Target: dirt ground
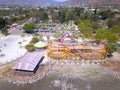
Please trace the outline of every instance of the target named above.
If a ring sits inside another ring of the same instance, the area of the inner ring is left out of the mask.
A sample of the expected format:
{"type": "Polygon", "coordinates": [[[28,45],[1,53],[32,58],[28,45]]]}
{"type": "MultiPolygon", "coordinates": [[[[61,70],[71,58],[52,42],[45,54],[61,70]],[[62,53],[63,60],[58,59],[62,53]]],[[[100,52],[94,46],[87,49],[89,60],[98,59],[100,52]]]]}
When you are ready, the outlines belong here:
{"type": "MultiPolygon", "coordinates": [[[[21,76],[21,77],[25,77],[24,74],[16,73],[15,74],[12,70],[12,66],[16,65],[14,64],[17,63],[17,59],[16,61],[11,62],[0,66],[0,79],[4,79],[4,78],[8,77],[8,75],[12,77],[21,76]]],[[[113,52],[113,57],[110,58],[102,64],[99,65],[102,66],[107,67],[116,71],[120,71],[120,53],[116,52],[114,54],[113,52]]],[[[49,68],[49,64],[47,64],[44,66],[39,68],[35,75],[37,75],[37,77],[40,72],[44,72],[46,68],[49,68]]],[[[29,75],[29,77],[33,77],[33,75],[29,75]]],[[[27,74],[26,76],[28,77],[27,74]]]]}
{"type": "Polygon", "coordinates": [[[17,64],[17,60],[12,62],[11,62],[0,66],[0,79],[2,79],[6,77],[7,73],[11,71],[13,64],[14,66],[16,62],[17,64]]]}
{"type": "Polygon", "coordinates": [[[105,61],[102,65],[106,67],[108,67],[114,70],[120,71],[120,53],[116,52],[115,52],[111,55],[114,55],[107,60],[109,61],[105,61]]]}

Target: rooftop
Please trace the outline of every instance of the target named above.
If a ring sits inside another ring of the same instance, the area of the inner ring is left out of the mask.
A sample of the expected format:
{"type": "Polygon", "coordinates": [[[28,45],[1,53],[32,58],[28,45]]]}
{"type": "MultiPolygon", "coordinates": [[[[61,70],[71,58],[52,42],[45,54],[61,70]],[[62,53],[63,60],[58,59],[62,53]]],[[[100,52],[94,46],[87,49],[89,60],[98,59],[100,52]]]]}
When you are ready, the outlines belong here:
{"type": "Polygon", "coordinates": [[[31,52],[33,53],[28,53],[23,57],[19,60],[19,61],[13,68],[13,69],[22,70],[30,71],[34,71],[34,69],[35,69],[37,65],[43,57],[40,53],[36,52],[31,52]]]}

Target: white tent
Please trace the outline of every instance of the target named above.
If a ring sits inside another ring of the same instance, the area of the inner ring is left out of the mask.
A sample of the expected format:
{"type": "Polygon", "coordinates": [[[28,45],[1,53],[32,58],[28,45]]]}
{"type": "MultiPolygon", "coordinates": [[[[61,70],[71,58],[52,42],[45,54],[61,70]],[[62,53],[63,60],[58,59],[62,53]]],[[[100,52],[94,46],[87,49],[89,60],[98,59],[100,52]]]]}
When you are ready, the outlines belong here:
{"type": "Polygon", "coordinates": [[[51,35],[49,39],[51,40],[56,39],[56,38],[52,36],[51,35]]]}
{"type": "Polygon", "coordinates": [[[43,35],[42,40],[47,41],[47,39],[48,41],[47,36],[44,36],[43,35]]]}

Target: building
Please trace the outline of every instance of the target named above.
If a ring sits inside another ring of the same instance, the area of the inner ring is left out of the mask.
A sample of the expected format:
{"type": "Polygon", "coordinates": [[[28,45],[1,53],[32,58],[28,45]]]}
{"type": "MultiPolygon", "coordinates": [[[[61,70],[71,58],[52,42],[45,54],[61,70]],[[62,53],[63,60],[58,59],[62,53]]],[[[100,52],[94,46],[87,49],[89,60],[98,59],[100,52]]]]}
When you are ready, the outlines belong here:
{"type": "Polygon", "coordinates": [[[18,61],[13,68],[16,72],[20,72],[24,73],[33,74],[36,72],[39,67],[39,66],[42,62],[44,58],[45,57],[38,52],[31,52],[33,53],[28,53],[23,57],[19,59],[19,63],[18,61]]]}

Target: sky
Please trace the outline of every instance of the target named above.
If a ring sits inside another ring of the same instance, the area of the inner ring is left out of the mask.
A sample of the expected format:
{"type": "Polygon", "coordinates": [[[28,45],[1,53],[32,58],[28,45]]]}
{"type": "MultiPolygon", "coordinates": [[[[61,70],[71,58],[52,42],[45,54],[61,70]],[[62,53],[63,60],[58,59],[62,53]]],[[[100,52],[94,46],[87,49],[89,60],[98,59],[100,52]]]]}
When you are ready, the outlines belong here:
{"type": "Polygon", "coordinates": [[[62,2],[67,1],[69,0],[53,0],[55,1],[62,2]]]}

